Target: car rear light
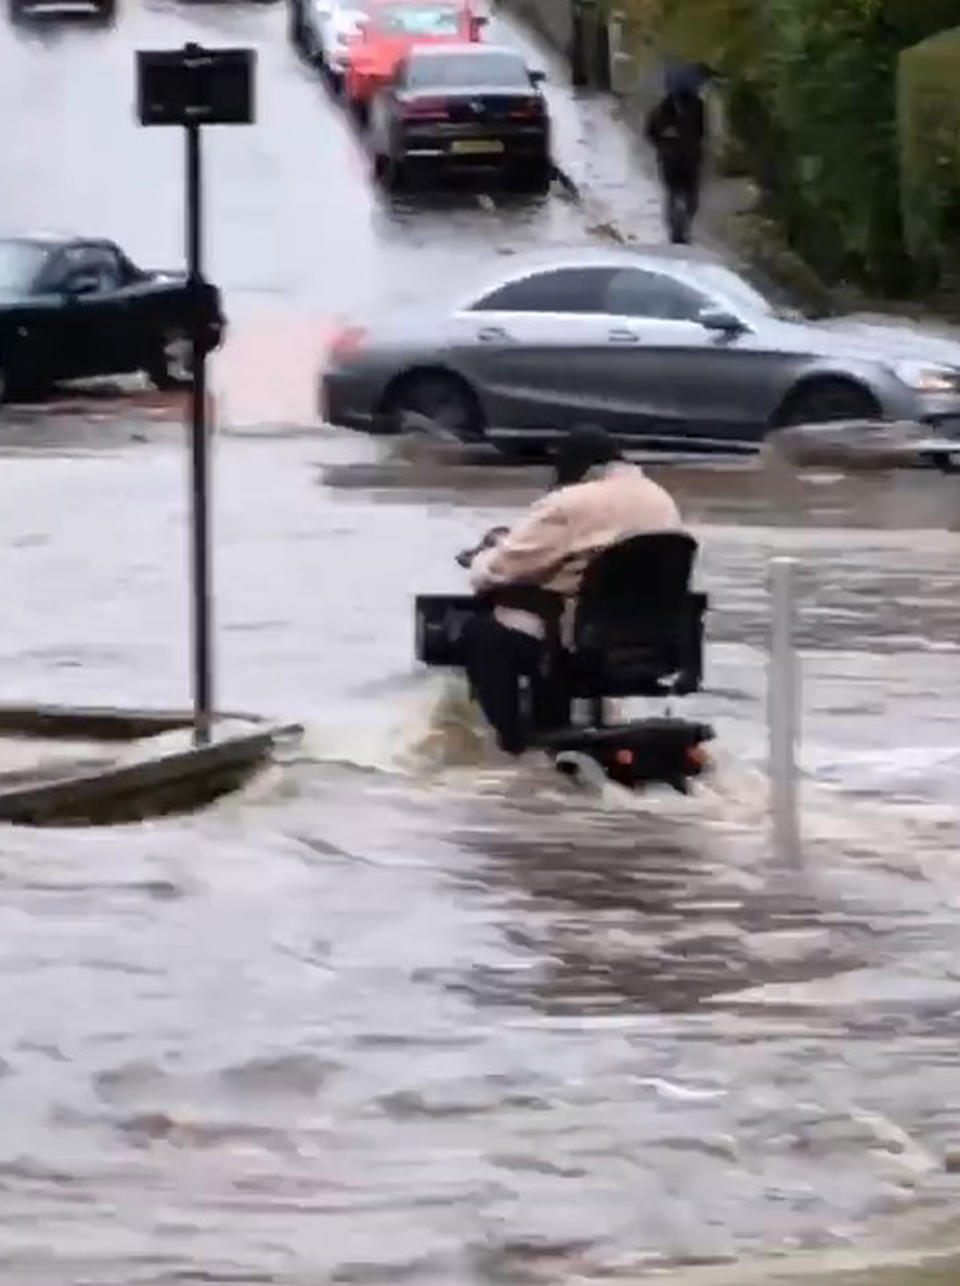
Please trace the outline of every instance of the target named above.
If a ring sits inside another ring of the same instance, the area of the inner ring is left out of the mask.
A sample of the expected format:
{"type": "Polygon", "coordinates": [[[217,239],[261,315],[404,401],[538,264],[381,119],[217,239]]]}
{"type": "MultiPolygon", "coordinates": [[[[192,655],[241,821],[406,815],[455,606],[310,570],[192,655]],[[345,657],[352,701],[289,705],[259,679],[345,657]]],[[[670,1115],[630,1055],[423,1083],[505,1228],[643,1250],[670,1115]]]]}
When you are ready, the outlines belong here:
{"type": "Polygon", "coordinates": [[[509,114],[512,119],[541,119],[544,114],[544,103],[539,97],[532,97],[518,102],[511,107],[509,114]]]}
{"type": "Polygon", "coordinates": [[[449,108],[447,100],[440,98],[424,98],[405,105],[403,114],[406,119],[413,120],[438,120],[449,119],[449,108]]]}
{"type": "Polygon", "coordinates": [[[328,347],[328,354],[330,358],[342,358],[357,350],[361,345],[367,333],[364,327],[349,324],[341,327],[335,332],[328,347]]]}

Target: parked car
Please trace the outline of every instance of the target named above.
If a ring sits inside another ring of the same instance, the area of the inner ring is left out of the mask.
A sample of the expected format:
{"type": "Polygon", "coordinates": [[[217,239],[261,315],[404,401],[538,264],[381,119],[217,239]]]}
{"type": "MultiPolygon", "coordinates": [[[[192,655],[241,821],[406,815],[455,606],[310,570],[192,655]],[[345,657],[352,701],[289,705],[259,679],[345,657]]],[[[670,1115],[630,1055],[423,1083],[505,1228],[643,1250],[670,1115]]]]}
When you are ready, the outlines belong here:
{"type": "Polygon", "coordinates": [[[372,103],[378,92],[389,83],[401,58],[415,46],[479,41],[486,19],[474,14],[469,0],[377,0],[364,24],[361,39],[350,47],[344,77],[345,100],[361,123],[367,124],[372,103]]]}
{"type": "MultiPolygon", "coordinates": [[[[103,239],[69,238],[39,234],[0,239],[0,400],[19,389],[35,389],[66,379],[144,371],[159,388],[175,387],[189,380],[194,304],[183,272],[147,271],[136,266],[114,243],[103,239]]],[[[205,351],[220,345],[225,329],[217,288],[203,282],[199,297],[199,319],[205,351]]]]}
{"type": "Polygon", "coordinates": [[[490,167],[540,189],[549,183],[551,173],[549,113],[539,85],[544,73],[529,70],[523,57],[513,49],[476,44],[416,48],[401,59],[392,80],[375,100],[371,121],[371,137],[377,175],[389,189],[401,186],[413,170],[490,167]]]}
{"type": "Polygon", "coordinates": [[[410,411],[467,440],[488,436],[503,448],[528,450],[574,425],[590,423],[654,449],[756,449],[768,431],[778,426],[868,417],[921,421],[960,438],[960,345],[906,326],[868,324],[849,318],[815,321],[778,304],[743,275],[712,256],[685,248],[633,252],[616,248],[534,258],[509,270],[444,313],[419,323],[409,315],[366,331],[356,327],[342,331],[332,344],[321,386],[321,414],[333,424],[377,433],[401,430],[410,411]]]}
{"type": "Polygon", "coordinates": [[[301,41],[304,54],[322,69],[334,89],[341,89],[351,46],[360,40],[370,9],[370,0],[307,0],[303,7],[301,41]]]}

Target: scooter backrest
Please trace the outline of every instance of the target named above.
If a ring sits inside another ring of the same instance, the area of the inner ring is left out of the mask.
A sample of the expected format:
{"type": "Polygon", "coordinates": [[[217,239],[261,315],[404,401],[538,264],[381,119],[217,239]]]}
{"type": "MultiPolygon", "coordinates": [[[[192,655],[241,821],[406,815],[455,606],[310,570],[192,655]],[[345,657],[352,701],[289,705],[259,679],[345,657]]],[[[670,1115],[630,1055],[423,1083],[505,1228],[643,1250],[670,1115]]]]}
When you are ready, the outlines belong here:
{"type": "Polygon", "coordinates": [[[679,616],[684,614],[688,606],[691,575],[698,551],[698,544],[688,533],[668,532],[635,536],[604,550],[589,563],[584,574],[578,599],[574,635],[574,648],[602,648],[637,637],[649,638],[658,633],[671,634],[679,616]]]}

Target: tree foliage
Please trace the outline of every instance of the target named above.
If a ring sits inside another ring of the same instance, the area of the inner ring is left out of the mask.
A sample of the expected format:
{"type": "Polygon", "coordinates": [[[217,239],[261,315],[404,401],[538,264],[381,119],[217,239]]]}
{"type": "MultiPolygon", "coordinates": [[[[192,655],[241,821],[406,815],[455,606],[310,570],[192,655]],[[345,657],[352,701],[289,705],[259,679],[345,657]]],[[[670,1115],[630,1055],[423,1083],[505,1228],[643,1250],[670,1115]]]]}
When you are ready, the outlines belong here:
{"type": "Polygon", "coordinates": [[[909,251],[920,267],[939,279],[960,275],[960,27],[920,43],[900,56],[898,111],[903,222],[909,251]]]}
{"type": "Polygon", "coordinates": [[[901,206],[897,118],[897,67],[902,50],[958,22],[959,0],[624,0],[625,7],[657,27],[660,47],[666,56],[701,58],[721,68],[728,78],[730,117],[772,207],[796,248],[828,279],[853,278],[879,289],[898,291],[908,287],[911,265],[905,247],[901,206]]]}

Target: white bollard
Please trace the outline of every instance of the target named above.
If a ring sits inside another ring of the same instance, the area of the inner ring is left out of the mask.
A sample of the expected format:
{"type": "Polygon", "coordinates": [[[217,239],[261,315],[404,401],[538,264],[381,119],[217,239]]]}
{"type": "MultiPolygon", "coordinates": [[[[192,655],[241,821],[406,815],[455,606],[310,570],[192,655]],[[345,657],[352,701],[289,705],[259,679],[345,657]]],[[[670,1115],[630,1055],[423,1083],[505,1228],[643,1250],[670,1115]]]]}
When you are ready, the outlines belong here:
{"type": "Polygon", "coordinates": [[[798,863],[802,854],[798,818],[797,751],[800,693],[799,667],[795,644],[795,604],[797,559],[781,557],[772,560],[770,566],[771,630],[768,670],[768,718],[770,795],[774,849],[779,858],[792,863],[798,863]]]}

